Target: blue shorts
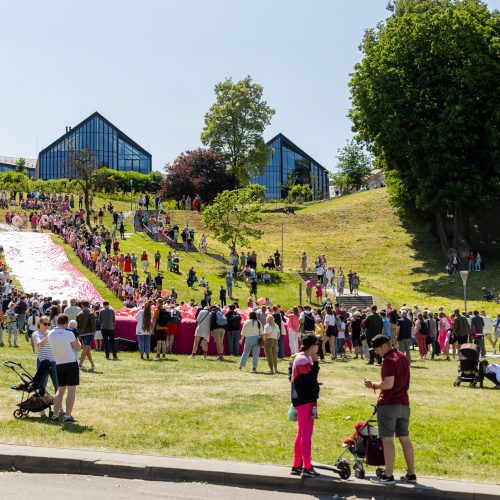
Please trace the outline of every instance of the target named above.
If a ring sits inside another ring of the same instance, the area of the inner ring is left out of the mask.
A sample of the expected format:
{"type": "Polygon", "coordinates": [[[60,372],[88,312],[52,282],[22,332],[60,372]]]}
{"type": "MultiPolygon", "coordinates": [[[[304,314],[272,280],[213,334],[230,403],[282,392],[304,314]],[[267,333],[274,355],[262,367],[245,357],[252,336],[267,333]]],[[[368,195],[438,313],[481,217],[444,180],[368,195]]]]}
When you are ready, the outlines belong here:
{"type": "Polygon", "coordinates": [[[81,341],[83,345],[88,346],[90,346],[92,342],[94,334],[86,334],[84,335],[79,335],[81,341]]]}

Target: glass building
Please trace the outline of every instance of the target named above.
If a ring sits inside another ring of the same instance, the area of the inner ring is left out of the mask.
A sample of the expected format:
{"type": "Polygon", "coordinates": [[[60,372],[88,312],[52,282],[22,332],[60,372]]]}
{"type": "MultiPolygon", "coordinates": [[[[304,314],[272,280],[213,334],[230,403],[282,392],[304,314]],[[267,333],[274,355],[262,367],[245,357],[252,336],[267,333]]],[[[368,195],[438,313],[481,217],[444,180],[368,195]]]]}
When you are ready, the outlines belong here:
{"type": "Polygon", "coordinates": [[[84,149],[93,152],[99,165],[119,171],[134,171],[145,174],[151,173],[152,167],[152,158],[150,154],[97,112],[96,112],[74,127],[67,127],[66,133],[39,153],[36,176],[43,180],[68,177],[68,169],[66,161],[70,151],[78,151],[84,149]]]}
{"type": "MultiPolygon", "coordinates": [[[[0,156],[0,172],[15,172],[17,167],[17,161],[21,158],[14,157],[10,157],[0,156]]],[[[34,176],[36,165],[36,160],[30,159],[25,159],[26,171],[27,175],[31,178],[34,176]]]]}
{"type": "Polygon", "coordinates": [[[324,199],[329,197],[329,177],[327,169],[322,166],[282,134],[280,133],[266,144],[272,148],[271,157],[263,175],[251,177],[250,182],[264,186],[266,190],[266,200],[274,200],[286,198],[291,187],[296,184],[309,184],[313,193],[313,199],[324,199]]]}

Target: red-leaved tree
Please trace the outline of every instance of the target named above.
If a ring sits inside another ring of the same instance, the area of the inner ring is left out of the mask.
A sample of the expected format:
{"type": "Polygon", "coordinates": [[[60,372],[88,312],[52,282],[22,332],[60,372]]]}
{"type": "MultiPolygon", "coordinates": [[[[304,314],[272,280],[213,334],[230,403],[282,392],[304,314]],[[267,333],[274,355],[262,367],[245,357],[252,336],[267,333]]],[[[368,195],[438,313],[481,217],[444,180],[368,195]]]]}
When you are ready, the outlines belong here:
{"type": "Polygon", "coordinates": [[[217,194],[225,190],[234,190],[237,186],[237,181],[234,175],[229,173],[216,152],[208,149],[199,148],[195,150],[182,153],[175,159],[173,163],[165,165],[165,176],[161,188],[161,194],[165,199],[178,200],[185,196],[189,196],[193,197],[199,194],[204,202],[209,202],[213,200],[217,194]]]}

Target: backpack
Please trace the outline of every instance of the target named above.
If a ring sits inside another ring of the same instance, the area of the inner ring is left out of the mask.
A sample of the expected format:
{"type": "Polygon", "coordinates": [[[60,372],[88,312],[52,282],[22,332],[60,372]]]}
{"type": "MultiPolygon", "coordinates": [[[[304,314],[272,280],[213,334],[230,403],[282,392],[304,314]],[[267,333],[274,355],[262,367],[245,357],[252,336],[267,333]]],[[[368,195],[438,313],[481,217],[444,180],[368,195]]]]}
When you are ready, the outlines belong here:
{"type": "Polygon", "coordinates": [[[160,308],[159,310],[159,314],[157,322],[158,326],[166,327],[168,323],[169,314],[168,313],[164,308],[160,308]]]}
{"type": "Polygon", "coordinates": [[[304,315],[304,330],[307,331],[314,331],[315,329],[315,320],[313,314],[310,312],[305,312],[304,315]]]}
{"type": "Polygon", "coordinates": [[[216,313],[216,320],[215,318],[216,326],[219,327],[223,327],[227,325],[227,318],[224,313],[220,310],[217,310],[216,313]]]}
{"type": "Polygon", "coordinates": [[[179,323],[179,317],[178,312],[177,310],[172,308],[169,312],[169,318],[168,322],[171,323],[179,323]]]}

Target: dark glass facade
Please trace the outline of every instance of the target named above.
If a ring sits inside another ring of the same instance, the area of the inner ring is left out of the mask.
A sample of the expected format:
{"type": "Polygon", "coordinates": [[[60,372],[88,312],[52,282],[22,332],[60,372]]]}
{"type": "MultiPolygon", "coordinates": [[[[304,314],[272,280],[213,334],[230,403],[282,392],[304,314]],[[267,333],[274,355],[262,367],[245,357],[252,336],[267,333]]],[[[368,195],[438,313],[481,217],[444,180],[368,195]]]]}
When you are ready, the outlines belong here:
{"type": "Polygon", "coordinates": [[[152,167],[152,157],[149,153],[133,141],[101,115],[96,112],[78,125],[70,130],[62,137],[40,152],[38,162],[38,177],[45,180],[49,179],[67,177],[68,173],[66,162],[69,151],[85,149],[93,152],[99,165],[119,171],[134,171],[145,174],[151,173],[152,167]]]}
{"type": "Polygon", "coordinates": [[[251,177],[250,182],[262,185],[266,188],[266,200],[273,200],[286,198],[289,190],[294,184],[309,184],[313,192],[313,199],[324,199],[329,197],[329,178],[328,171],[283,135],[283,134],[279,134],[267,143],[273,150],[268,164],[263,175],[251,177]]]}

